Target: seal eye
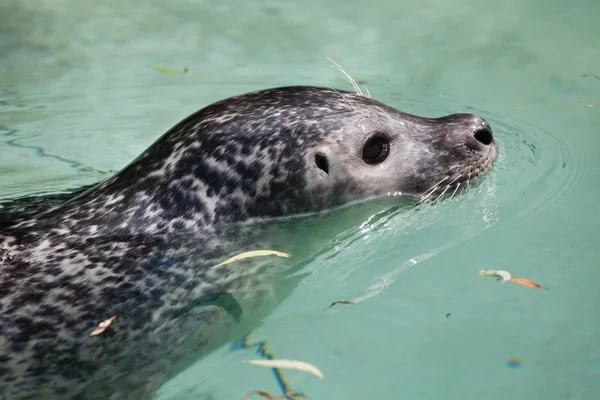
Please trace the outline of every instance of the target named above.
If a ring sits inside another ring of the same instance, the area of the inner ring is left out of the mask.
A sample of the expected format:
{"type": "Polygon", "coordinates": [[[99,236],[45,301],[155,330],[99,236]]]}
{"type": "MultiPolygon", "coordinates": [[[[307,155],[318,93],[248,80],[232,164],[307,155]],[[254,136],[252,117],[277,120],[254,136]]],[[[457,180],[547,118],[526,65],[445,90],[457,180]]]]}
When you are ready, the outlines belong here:
{"type": "Polygon", "coordinates": [[[371,165],[378,164],[384,161],[387,157],[389,153],[389,149],[390,145],[389,140],[383,135],[378,134],[368,139],[364,146],[362,150],[362,158],[366,163],[371,165]]]}
{"type": "Polygon", "coordinates": [[[322,153],[318,153],[316,154],[315,155],[315,162],[316,166],[327,174],[328,174],[328,161],[326,156],[322,153]]]}

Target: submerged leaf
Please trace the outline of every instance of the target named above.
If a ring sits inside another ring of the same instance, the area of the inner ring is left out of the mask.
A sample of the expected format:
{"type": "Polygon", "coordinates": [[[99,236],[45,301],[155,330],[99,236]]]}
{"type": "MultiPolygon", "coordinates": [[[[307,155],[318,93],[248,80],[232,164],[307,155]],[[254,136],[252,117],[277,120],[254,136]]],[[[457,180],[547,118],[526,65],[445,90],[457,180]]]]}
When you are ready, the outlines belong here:
{"type": "Polygon", "coordinates": [[[293,360],[279,359],[263,360],[257,359],[259,360],[244,360],[243,362],[259,366],[275,368],[289,369],[293,369],[302,371],[310,373],[320,378],[320,379],[324,379],[323,373],[316,367],[308,363],[300,361],[293,360]]]}
{"type": "Polygon", "coordinates": [[[275,255],[279,257],[289,258],[293,257],[289,254],[271,250],[256,250],[242,253],[232,257],[212,267],[212,268],[216,268],[233,262],[242,259],[253,257],[265,256],[270,255],[275,255]]]}
{"type": "Polygon", "coordinates": [[[188,68],[186,66],[183,71],[183,72],[167,69],[161,67],[155,66],[150,66],[150,68],[158,72],[176,74],[184,74],[188,72],[188,68]]]}
{"type": "Polygon", "coordinates": [[[301,393],[297,392],[288,392],[283,395],[273,395],[265,391],[257,391],[259,390],[248,393],[242,397],[242,400],[246,400],[251,397],[255,395],[258,395],[265,398],[269,400],[277,400],[287,398],[301,397],[305,397],[305,395],[301,393]]]}
{"type": "Polygon", "coordinates": [[[99,334],[101,333],[116,319],[116,315],[101,322],[90,334],[90,336],[94,336],[99,334]]]}
{"type": "Polygon", "coordinates": [[[338,304],[349,305],[355,304],[351,301],[344,300],[340,300],[332,303],[331,304],[328,308],[330,308],[338,304]]]}

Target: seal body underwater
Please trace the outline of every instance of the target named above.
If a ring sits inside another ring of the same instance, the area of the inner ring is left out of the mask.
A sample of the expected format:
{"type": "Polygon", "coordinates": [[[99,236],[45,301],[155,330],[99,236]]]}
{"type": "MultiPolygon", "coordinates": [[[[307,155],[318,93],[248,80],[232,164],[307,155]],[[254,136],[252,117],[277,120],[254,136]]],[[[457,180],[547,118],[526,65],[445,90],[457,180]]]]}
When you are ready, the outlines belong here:
{"type": "Polygon", "coordinates": [[[489,123],[474,114],[454,114],[439,118],[427,118],[406,114],[364,95],[324,88],[296,86],[262,90],[226,99],[205,107],[174,126],[130,164],[108,180],[51,209],[21,218],[8,218],[0,231],[0,394],[12,399],[149,399],[159,386],[194,362],[258,325],[290,292],[278,290],[284,280],[293,288],[299,267],[287,259],[262,257],[210,268],[230,256],[245,251],[268,248],[291,253],[269,226],[281,218],[323,212],[368,198],[398,192],[424,198],[452,194],[484,175],[496,158],[496,145],[489,123]],[[90,336],[96,325],[113,316],[117,316],[103,333],[90,336]]]}

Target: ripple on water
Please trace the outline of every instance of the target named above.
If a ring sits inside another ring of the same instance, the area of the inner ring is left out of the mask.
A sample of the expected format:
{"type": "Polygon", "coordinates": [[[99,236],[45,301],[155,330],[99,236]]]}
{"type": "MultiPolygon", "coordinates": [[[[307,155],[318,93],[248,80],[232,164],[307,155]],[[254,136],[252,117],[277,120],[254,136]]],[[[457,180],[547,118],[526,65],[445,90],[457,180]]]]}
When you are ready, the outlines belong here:
{"type": "Polygon", "coordinates": [[[573,157],[572,144],[568,140],[568,135],[557,132],[553,133],[527,122],[513,118],[487,113],[487,117],[494,128],[499,148],[499,156],[495,166],[494,177],[499,187],[498,196],[499,203],[511,202],[511,207],[503,207],[503,214],[508,216],[513,223],[524,223],[534,216],[565,201],[571,191],[584,177],[590,160],[582,156],[573,157]]]}
{"type": "Polygon", "coordinates": [[[434,257],[459,244],[482,233],[499,220],[510,225],[525,223],[534,216],[565,201],[575,185],[583,179],[588,160],[583,157],[574,157],[571,144],[563,135],[547,131],[530,123],[481,110],[474,111],[485,116],[493,126],[499,149],[498,158],[492,170],[478,183],[458,196],[432,204],[427,204],[411,210],[400,208],[373,218],[358,229],[342,236],[321,256],[316,258],[310,269],[317,274],[329,275],[324,281],[342,285],[350,279],[356,282],[359,274],[371,282],[367,290],[359,289],[355,301],[368,298],[379,293],[409,269],[427,259],[434,257]],[[427,244],[414,248],[413,235],[419,235],[419,231],[426,234],[427,244]],[[437,232],[445,232],[445,236],[434,238],[437,232]],[[374,268],[375,265],[386,265],[382,268],[374,268]],[[370,286],[376,280],[379,284],[370,286]]]}

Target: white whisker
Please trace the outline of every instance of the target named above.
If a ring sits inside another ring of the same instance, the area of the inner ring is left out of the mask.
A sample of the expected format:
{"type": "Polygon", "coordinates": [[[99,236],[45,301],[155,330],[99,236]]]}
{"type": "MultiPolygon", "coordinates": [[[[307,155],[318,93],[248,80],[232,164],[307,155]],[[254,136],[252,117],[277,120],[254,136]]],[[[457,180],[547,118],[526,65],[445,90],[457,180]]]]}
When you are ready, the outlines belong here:
{"type": "Polygon", "coordinates": [[[341,97],[345,100],[345,99],[344,95],[337,90],[333,87],[325,84],[321,82],[318,82],[319,84],[324,86],[337,93],[341,97]]]}
{"type": "Polygon", "coordinates": [[[424,192],[421,196],[421,200],[423,201],[433,194],[440,184],[445,181],[449,177],[446,177],[440,181],[432,186],[432,187],[424,192]]]}
{"type": "MultiPolygon", "coordinates": [[[[428,194],[427,195],[422,197],[421,200],[424,201],[426,200],[435,193],[435,190],[432,191],[428,194]]],[[[434,186],[434,189],[438,189],[437,185],[435,188],[434,186]]]]}
{"type": "Polygon", "coordinates": [[[334,68],[343,74],[344,74],[353,87],[357,94],[362,95],[364,95],[358,84],[356,82],[340,65],[331,59],[327,57],[328,60],[333,63],[335,67],[334,68]]]}
{"type": "Polygon", "coordinates": [[[453,198],[454,194],[456,193],[459,188],[461,184],[460,182],[459,182],[456,187],[450,198],[453,198]]]}
{"type": "Polygon", "coordinates": [[[434,200],[432,201],[435,202],[439,199],[439,198],[443,196],[448,189],[450,188],[450,184],[448,185],[447,185],[440,195],[434,200]]]}
{"type": "MultiPolygon", "coordinates": [[[[428,199],[435,191],[436,190],[431,191],[428,195],[427,193],[426,197],[425,195],[422,195],[421,200],[422,201],[424,201],[428,199]]],[[[433,189],[438,189],[437,188],[437,186],[434,186],[433,189]]]]}
{"type": "Polygon", "coordinates": [[[367,85],[363,85],[363,87],[365,90],[367,94],[367,97],[371,98],[371,96],[370,92],[366,86],[367,85]]]}
{"type": "Polygon", "coordinates": [[[448,185],[451,185],[463,175],[461,174],[459,174],[455,179],[451,181],[448,185]]]}
{"type": "MultiPolygon", "coordinates": [[[[429,189],[422,195],[421,200],[423,201],[427,199],[435,193],[437,189],[439,189],[440,184],[447,179],[449,178],[447,177],[441,181],[436,184],[431,188],[429,189]]],[[[438,200],[440,198],[451,188],[452,184],[462,177],[462,174],[457,175],[452,181],[447,184],[441,194],[436,197],[433,201],[434,202],[438,200]]],[[[459,183],[453,193],[452,196],[456,193],[457,190],[460,185],[460,183],[459,183]]]]}

